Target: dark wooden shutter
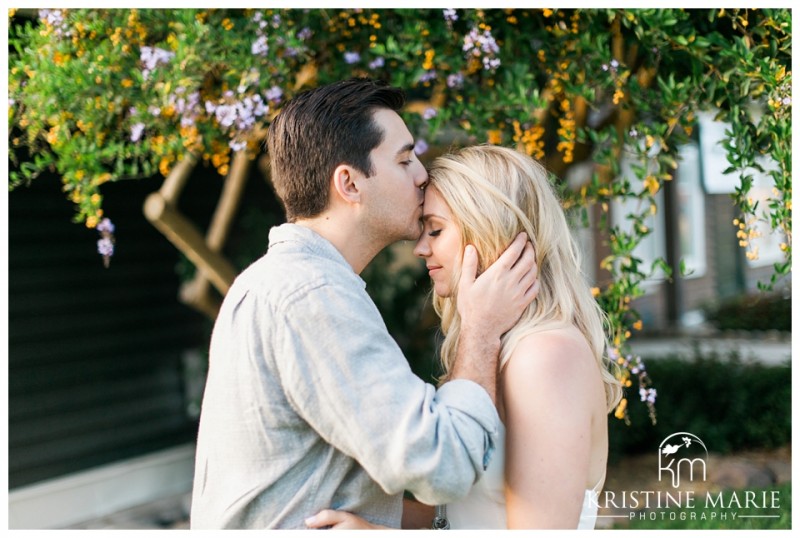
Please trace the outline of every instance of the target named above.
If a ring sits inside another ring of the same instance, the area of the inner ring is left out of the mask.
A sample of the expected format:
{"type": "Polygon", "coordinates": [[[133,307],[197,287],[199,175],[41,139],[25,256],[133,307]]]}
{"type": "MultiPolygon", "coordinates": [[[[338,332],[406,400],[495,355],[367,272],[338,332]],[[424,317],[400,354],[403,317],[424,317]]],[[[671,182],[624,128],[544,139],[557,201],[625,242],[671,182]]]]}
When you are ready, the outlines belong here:
{"type": "MultiPolygon", "coordinates": [[[[97,232],[71,222],[73,211],[56,177],[40,178],[31,187],[20,187],[9,194],[8,236],[9,314],[8,338],[9,392],[9,487],[13,488],[193,440],[197,423],[187,415],[181,355],[188,349],[205,350],[209,321],[178,302],[177,250],[146,221],[141,210],[145,196],[160,186],[160,180],[125,181],[104,186],[104,208],[116,226],[116,252],[107,270],[96,250],[97,232]]],[[[212,195],[207,202],[212,206],[216,201],[212,195]]]]}

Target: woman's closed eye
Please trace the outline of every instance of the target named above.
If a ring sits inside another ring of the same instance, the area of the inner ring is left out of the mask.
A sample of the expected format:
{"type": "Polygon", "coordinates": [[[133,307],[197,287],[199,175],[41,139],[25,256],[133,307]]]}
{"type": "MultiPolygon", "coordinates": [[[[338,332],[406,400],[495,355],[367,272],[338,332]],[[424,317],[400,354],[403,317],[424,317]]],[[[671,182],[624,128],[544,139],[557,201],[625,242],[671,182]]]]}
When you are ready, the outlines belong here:
{"type": "Polygon", "coordinates": [[[439,236],[442,230],[440,229],[438,230],[431,230],[428,234],[429,236],[434,237],[439,236]]]}

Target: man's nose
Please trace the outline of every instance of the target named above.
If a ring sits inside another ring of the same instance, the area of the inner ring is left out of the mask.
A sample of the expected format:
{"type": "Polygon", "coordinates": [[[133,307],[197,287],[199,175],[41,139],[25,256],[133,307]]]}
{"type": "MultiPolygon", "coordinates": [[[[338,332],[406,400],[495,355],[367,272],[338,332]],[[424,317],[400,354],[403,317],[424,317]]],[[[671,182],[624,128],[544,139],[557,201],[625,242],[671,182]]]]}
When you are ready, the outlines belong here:
{"type": "Polygon", "coordinates": [[[421,172],[417,178],[415,179],[415,183],[418,188],[423,188],[427,185],[428,181],[428,175],[427,171],[424,166],[421,166],[421,172]]]}

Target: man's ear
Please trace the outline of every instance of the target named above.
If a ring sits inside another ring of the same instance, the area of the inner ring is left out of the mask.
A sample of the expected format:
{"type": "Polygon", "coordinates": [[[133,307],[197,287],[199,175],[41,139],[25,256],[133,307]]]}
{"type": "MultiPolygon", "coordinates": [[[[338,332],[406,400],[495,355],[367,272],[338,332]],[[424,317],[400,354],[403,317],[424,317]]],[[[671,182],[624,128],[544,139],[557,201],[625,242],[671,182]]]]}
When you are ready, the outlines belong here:
{"type": "Polygon", "coordinates": [[[333,181],[332,186],[335,193],[343,200],[348,203],[358,203],[362,200],[360,194],[356,181],[358,173],[354,168],[348,165],[343,164],[336,167],[333,174],[333,181]]]}

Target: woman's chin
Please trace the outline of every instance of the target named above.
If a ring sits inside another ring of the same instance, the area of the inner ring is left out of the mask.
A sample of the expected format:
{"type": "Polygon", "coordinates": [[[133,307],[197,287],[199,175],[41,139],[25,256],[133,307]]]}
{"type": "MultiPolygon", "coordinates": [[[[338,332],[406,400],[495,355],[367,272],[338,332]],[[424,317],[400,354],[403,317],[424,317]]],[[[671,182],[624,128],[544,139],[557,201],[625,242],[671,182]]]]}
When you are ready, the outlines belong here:
{"type": "Polygon", "coordinates": [[[441,284],[434,283],[433,290],[436,295],[440,298],[447,298],[451,296],[451,291],[449,287],[441,284]]]}

